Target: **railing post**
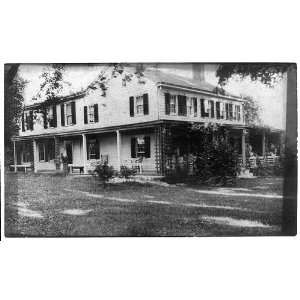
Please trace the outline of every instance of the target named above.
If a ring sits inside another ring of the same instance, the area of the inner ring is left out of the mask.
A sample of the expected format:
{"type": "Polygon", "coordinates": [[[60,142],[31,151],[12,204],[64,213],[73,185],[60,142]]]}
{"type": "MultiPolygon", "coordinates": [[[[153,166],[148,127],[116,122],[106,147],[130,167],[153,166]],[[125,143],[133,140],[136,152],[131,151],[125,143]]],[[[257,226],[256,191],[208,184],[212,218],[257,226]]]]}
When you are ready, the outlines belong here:
{"type": "Polygon", "coordinates": [[[86,140],[86,134],[82,134],[82,141],[83,149],[82,147],[83,151],[83,172],[84,174],[87,173],[87,155],[86,140]]]}
{"type": "Polygon", "coordinates": [[[14,172],[17,172],[17,164],[16,149],[16,143],[14,139],[13,144],[13,150],[14,154],[13,152],[14,158],[14,172]]]}
{"type": "Polygon", "coordinates": [[[38,162],[37,155],[37,144],[35,139],[33,139],[33,158],[34,162],[33,163],[34,169],[34,173],[38,172],[37,171],[37,160],[38,162]]]}
{"type": "Polygon", "coordinates": [[[121,135],[119,130],[116,130],[117,138],[117,165],[118,163],[117,168],[117,170],[120,171],[121,169],[121,135]]]}

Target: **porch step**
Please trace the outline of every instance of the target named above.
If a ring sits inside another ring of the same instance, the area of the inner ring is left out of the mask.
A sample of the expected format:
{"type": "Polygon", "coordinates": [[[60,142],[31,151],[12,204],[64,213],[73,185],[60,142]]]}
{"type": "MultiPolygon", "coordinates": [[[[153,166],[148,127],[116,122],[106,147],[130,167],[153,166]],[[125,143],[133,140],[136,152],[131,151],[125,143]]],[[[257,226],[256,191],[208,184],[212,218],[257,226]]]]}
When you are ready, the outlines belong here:
{"type": "Polygon", "coordinates": [[[134,178],[135,179],[142,181],[158,181],[162,179],[164,177],[160,175],[146,175],[142,174],[140,175],[135,175],[134,178]]]}
{"type": "Polygon", "coordinates": [[[251,173],[249,169],[242,168],[240,174],[239,173],[238,178],[255,178],[257,177],[252,174],[254,173],[251,173]]]}

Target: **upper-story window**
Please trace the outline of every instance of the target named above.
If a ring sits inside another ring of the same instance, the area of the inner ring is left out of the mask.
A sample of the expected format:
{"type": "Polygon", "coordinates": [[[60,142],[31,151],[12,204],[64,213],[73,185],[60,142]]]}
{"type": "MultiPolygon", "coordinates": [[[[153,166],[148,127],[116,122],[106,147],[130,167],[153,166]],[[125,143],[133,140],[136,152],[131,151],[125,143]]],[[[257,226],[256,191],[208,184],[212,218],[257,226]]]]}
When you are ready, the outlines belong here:
{"type": "Polygon", "coordinates": [[[213,100],[209,100],[209,114],[210,118],[214,118],[215,116],[215,105],[213,100]]]}
{"type": "Polygon", "coordinates": [[[237,121],[240,121],[241,119],[241,115],[240,106],[239,105],[235,105],[235,117],[237,121]]]}
{"type": "Polygon", "coordinates": [[[63,126],[68,125],[72,125],[76,124],[76,102],[72,101],[74,102],[70,102],[63,104],[61,104],[61,125],[63,126]]]}
{"type": "Polygon", "coordinates": [[[49,107],[45,110],[44,117],[44,128],[52,127],[57,127],[57,118],[56,109],[56,105],[53,105],[49,107]]]}
{"type": "Polygon", "coordinates": [[[200,99],[201,109],[201,117],[209,117],[208,106],[208,101],[204,99],[200,99]]]}
{"type": "Polygon", "coordinates": [[[129,97],[129,104],[130,116],[132,117],[136,115],[148,115],[149,113],[149,105],[148,94],[144,94],[142,95],[141,95],[134,97],[133,96],[129,97]]]}
{"type": "Polygon", "coordinates": [[[194,117],[197,117],[197,108],[198,110],[197,106],[198,108],[197,102],[197,98],[196,97],[192,97],[191,100],[193,108],[193,113],[194,117]]]}
{"type": "Polygon", "coordinates": [[[95,105],[84,106],[84,123],[86,124],[91,123],[95,123],[99,121],[98,104],[93,104],[95,105]]]}
{"type": "Polygon", "coordinates": [[[176,101],[177,103],[176,99],[176,95],[170,95],[170,114],[176,114],[176,101]]]}
{"type": "Polygon", "coordinates": [[[22,131],[25,132],[27,130],[33,130],[33,111],[31,110],[32,111],[27,111],[22,114],[21,122],[22,127],[22,131]]]}

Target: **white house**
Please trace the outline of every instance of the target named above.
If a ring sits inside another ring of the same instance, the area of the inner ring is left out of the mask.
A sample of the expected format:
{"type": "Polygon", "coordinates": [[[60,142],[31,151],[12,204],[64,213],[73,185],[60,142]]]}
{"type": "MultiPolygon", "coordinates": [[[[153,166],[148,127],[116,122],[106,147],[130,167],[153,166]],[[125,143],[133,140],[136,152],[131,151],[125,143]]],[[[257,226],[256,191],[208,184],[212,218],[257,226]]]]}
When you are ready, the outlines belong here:
{"type": "Polygon", "coordinates": [[[59,159],[62,152],[67,154],[71,169],[78,169],[86,173],[93,168],[96,162],[104,159],[118,171],[122,165],[136,164],[137,159],[142,168],[142,172],[152,174],[164,174],[168,159],[165,152],[168,127],[179,128],[184,124],[202,124],[215,123],[224,125],[233,130],[241,143],[241,153],[245,162],[245,137],[244,100],[238,97],[221,93],[216,87],[204,81],[198,70],[192,79],[179,76],[152,68],[145,71],[142,79],[134,78],[125,84],[120,76],[112,79],[109,83],[105,97],[101,89],[92,90],[88,89],[82,92],[59,98],[56,102],[48,106],[44,115],[37,112],[43,104],[37,103],[26,106],[22,117],[19,135],[13,138],[15,149],[15,171],[18,166],[33,164],[34,172],[60,169],[59,159]]]}

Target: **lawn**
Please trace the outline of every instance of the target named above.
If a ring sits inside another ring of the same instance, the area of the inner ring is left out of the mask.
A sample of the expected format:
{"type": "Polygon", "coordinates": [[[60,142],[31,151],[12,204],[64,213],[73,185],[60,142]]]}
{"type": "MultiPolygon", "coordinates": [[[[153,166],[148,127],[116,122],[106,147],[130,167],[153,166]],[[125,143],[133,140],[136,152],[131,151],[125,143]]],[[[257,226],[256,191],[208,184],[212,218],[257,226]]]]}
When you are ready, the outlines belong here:
{"type": "Polygon", "coordinates": [[[70,176],[64,177],[60,175],[9,173],[5,175],[5,236],[43,236],[47,237],[56,236],[220,236],[261,235],[279,235],[281,230],[282,178],[239,179],[235,187],[230,188],[177,185],[170,185],[163,183],[132,182],[110,184],[105,190],[93,177],[79,176],[70,176]]]}

